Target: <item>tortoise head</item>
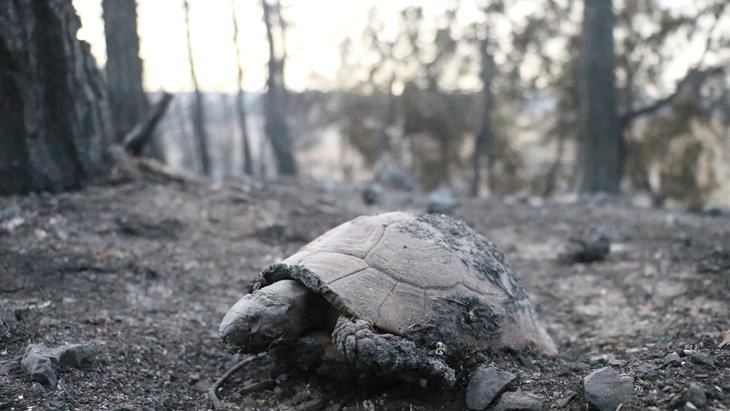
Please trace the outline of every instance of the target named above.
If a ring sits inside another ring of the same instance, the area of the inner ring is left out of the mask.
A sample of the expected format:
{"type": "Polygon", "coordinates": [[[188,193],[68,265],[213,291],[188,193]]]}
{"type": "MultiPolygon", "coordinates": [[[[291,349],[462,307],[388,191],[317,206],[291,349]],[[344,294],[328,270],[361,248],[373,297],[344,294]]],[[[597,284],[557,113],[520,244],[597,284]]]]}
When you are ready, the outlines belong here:
{"type": "Polygon", "coordinates": [[[271,343],[288,338],[297,338],[306,322],[303,318],[307,315],[304,305],[306,300],[307,290],[293,280],[283,280],[243,296],[226,314],[219,327],[219,333],[224,343],[232,349],[248,353],[260,352],[268,348],[271,343]]]}

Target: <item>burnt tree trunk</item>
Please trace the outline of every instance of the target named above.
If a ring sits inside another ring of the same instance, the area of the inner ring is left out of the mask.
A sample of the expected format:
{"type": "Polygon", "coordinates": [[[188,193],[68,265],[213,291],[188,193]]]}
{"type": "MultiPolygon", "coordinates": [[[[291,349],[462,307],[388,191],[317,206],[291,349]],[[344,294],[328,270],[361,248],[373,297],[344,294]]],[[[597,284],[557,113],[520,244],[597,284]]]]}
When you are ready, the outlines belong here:
{"type": "Polygon", "coordinates": [[[582,27],[581,65],[580,82],[580,143],[579,160],[580,174],[579,191],[583,193],[605,192],[618,194],[622,177],[622,141],[617,110],[617,92],[615,82],[615,56],[613,31],[616,23],[611,0],[584,0],[584,13],[582,27]]]}
{"type": "Polygon", "coordinates": [[[382,114],[380,128],[378,135],[377,154],[377,161],[393,161],[392,144],[390,140],[390,129],[395,124],[397,112],[397,98],[393,91],[393,86],[395,82],[396,78],[395,74],[392,74],[388,83],[386,96],[387,100],[384,112],[382,114]]]}
{"type": "Polygon", "coordinates": [[[253,166],[252,162],[248,128],[247,125],[247,116],[245,102],[245,95],[243,83],[244,76],[243,65],[241,58],[241,51],[238,40],[239,29],[238,20],[236,13],[235,0],[231,0],[233,32],[233,43],[236,51],[237,71],[237,78],[238,90],[236,98],[236,106],[237,114],[241,136],[243,165],[243,170],[246,175],[253,176],[253,166]]]}
{"type": "Polygon", "coordinates": [[[70,0],[4,0],[0,13],[0,105],[0,194],[24,193],[43,190],[58,191],[77,188],[90,181],[104,177],[110,165],[108,150],[111,132],[106,93],[106,86],[86,43],[75,38],[81,23],[70,0]]]}
{"type": "MultiPolygon", "coordinates": [[[[481,97],[483,106],[482,107],[481,123],[476,138],[474,151],[472,159],[472,167],[473,173],[470,188],[470,194],[473,196],[478,196],[480,192],[482,176],[483,171],[488,171],[492,164],[492,159],[491,150],[493,142],[492,112],[493,100],[492,83],[494,76],[494,64],[493,59],[489,51],[489,39],[486,38],[480,42],[480,79],[482,84],[481,97]]],[[[490,179],[489,174],[486,179],[490,179]]]]}
{"type": "MultiPolygon", "coordinates": [[[[139,55],[139,40],[137,29],[136,0],[102,0],[102,6],[105,31],[107,60],[105,68],[115,141],[120,142],[135,127],[146,118],[149,109],[149,102],[143,87],[143,63],[139,55]]],[[[149,155],[158,159],[162,159],[162,150],[154,136],[145,147],[145,154],[149,155]]]]}
{"type": "Polygon", "coordinates": [[[266,30],[269,52],[267,90],[264,99],[265,124],[264,129],[266,135],[271,143],[279,175],[297,175],[297,165],[291,145],[291,137],[286,118],[287,92],[284,82],[285,44],[285,27],[281,15],[278,0],[272,5],[268,4],[266,0],[262,0],[263,13],[266,30]],[[279,40],[281,51],[277,52],[276,41],[274,34],[275,29],[279,34],[279,40]]]}
{"type": "Polygon", "coordinates": [[[190,17],[189,4],[187,0],[184,3],[186,32],[187,40],[187,48],[189,59],[189,63],[191,78],[194,88],[194,95],[192,109],[192,118],[193,134],[197,144],[197,149],[200,159],[202,174],[210,177],[212,169],[211,160],[209,152],[209,138],[206,127],[206,118],[203,97],[199,87],[192,49],[192,42],[189,17],[190,17]]]}

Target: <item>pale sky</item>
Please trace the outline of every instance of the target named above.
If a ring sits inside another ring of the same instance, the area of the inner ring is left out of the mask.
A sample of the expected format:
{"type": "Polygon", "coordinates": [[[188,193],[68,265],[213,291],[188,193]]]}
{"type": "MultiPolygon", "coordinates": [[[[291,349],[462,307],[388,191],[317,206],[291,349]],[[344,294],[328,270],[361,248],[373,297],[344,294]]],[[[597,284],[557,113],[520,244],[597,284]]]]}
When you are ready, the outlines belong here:
{"type": "MultiPolygon", "coordinates": [[[[313,77],[335,78],[340,62],[339,47],[345,36],[359,37],[366,22],[366,18],[374,0],[307,0],[303,1],[283,1],[286,8],[284,13],[290,24],[287,38],[288,54],[286,80],[290,88],[298,90],[306,89],[312,82],[313,77]]],[[[182,0],[138,0],[138,30],[140,38],[141,56],[145,63],[145,86],[149,91],[190,89],[182,0]]],[[[227,91],[235,88],[236,75],[235,54],[232,44],[231,0],[190,0],[193,49],[202,88],[207,91],[227,91]]],[[[268,54],[261,9],[259,0],[236,0],[240,28],[239,39],[245,64],[245,87],[249,90],[260,90],[264,87],[268,54]]],[[[104,31],[101,16],[101,0],[72,0],[83,22],[78,37],[92,44],[92,51],[102,66],[105,59],[104,31]]],[[[381,2],[381,9],[392,10],[394,19],[398,9],[414,2],[410,0],[390,0],[381,2]]],[[[444,7],[438,1],[430,5],[424,4],[425,10],[444,7]]]]}
{"type": "MultiPolygon", "coordinates": [[[[371,2],[364,1],[308,0],[292,3],[285,12],[295,24],[289,30],[288,41],[289,55],[287,77],[289,85],[296,90],[306,88],[313,74],[329,77],[334,75],[339,65],[339,45],[345,33],[359,33],[371,2]],[[336,20],[328,20],[327,16],[337,16],[336,20]]],[[[138,30],[140,38],[141,56],[145,63],[145,85],[148,90],[182,90],[191,88],[188,68],[182,0],[138,0],[138,30]]],[[[227,0],[190,0],[194,57],[199,71],[201,88],[207,91],[232,90],[235,86],[236,76],[235,53],[232,43],[231,2],[227,0]]],[[[239,39],[245,63],[245,85],[248,90],[262,89],[265,83],[267,48],[259,0],[236,0],[239,18],[239,39]]],[[[78,37],[91,43],[93,52],[102,65],[105,59],[103,23],[101,19],[101,0],[74,0],[74,4],[81,18],[83,26],[78,37]]]]}
{"type": "MultiPolygon", "coordinates": [[[[399,9],[415,3],[423,6],[426,17],[438,13],[448,3],[441,1],[387,0],[283,0],[285,7],[284,15],[291,25],[288,30],[287,43],[289,56],[285,73],[287,85],[292,89],[322,88],[322,84],[316,84],[315,78],[334,79],[348,73],[338,73],[340,62],[339,46],[346,36],[358,39],[366,23],[368,12],[376,2],[381,16],[395,25],[399,9]]],[[[145,65],[145,88],[152,92],[160,90],[174,91],[191,90],[182,0],[138,0],[138,30],[140,38],[141,55],[145,65]]],[[[232,42],[231,0],[190,0],[193,50],[201,88],[205,91],[235,91],[236,73],[235,53],[232,42]]],[[[235,0],[239,18],[239,43],[242,48],[245,73],[245,89],[260,90],[264,88],[268,55],[261,9],[259,0],[235,0]]],[[[91,44],[93,53],[102,66],[105,60],[105,47],[103,23],[101,19],[101,0],[72,0],[83,22],[78,36],[91,44]]],[[[677,79],[684,73],[689,62],[694,62],[701,49],[693,47],[682,52],[689,58],[676,59],[668,77],[677,79]]],[[[525,15],[539,4],[531,0],[513,0],[519,14],[525,15]]],[[[463,2],[459,20],[466,24],[475,11],[469,8],[472,2],[463,2]]],[[[692,0],[672,0],[671,6],[680,9],[692,5],[692,0]]]]}

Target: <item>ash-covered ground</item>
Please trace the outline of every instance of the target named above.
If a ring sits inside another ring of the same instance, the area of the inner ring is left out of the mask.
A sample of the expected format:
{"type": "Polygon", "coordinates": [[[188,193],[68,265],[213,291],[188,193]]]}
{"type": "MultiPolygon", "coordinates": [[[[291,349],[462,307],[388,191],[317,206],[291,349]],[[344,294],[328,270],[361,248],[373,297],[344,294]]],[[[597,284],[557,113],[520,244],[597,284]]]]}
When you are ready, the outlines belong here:
{"type": "MultiPolygon", "coordinates": [[[[137,182],[58,195],[0,198],[0,410],[138,410],[211,409],[206,392],[212,383],[241,358],[226,352],[217,335],[218,322],[262,268],[291,254],[326,230],[355,216],[391,210],[425,210],[426,197],[386,191],[378,205],[366,206],[355,188],[313,182],[257,184],[238,181],[213,188],[199,183],[161,184],[137,182]],[[56,365],[59,379],[55,390],[34,381],[18,364],[29,344],[44,344],[51,348],[68,344],[86,344],[94,354],[81,366],[56,365]]],[[[589,402],[583,378],[604,366],[633,378],[633,393],[621,409],[691,409],[687,402],[698,409],[730,409],[730,343],[720,348],[724,330],[730,329],[730,216],[634,208],[612,200],[557,204],[497,199],[464,199],[453,214],[497,244],[520,278],[561,353],[556,359],[499,354],[486,362],[516,377],[506,389],[541,400],[545,409],[585,410],[589,402]],[[561,264],[558,257],[570,238],[595,228],[610,238],[611,250],[604,262],[561,264]]],[[[229,409],[334,410],[449,410],[466,408],[464,383],[450,392],[404,384],[359,386],[275,367],[269,357],[261,357],[227,379],[217,394],[229,409]]]]}

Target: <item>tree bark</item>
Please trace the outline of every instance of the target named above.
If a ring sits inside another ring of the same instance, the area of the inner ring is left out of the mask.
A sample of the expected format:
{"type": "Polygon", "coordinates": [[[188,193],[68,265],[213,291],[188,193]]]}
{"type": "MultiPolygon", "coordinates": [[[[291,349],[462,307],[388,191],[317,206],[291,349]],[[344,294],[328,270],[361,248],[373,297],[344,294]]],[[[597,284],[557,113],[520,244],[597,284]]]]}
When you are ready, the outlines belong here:
{"type": "Polygon", "coordinates": [[[104,177],[110,164],[109,148],[111,132],[106,90],[106,86],[86,43],[75,38],[81,23],[69,0],[5,0],[0,10],[0,107],[0,195],[44,190],[57,191],[77,188],[88,182],[104,177]]]}
{"type": "Polygon", "coordinates": [[[236,58],[238,71],[237,75],[238,92],[236,98],[236,104],[237,114],[241,136],[243,161],[243,170],[246,175],[253,176],[253,168],[247,123],[247,116],[245,104],[245,93],[243,83],[244,76],[243,65],[241,58],[241,51],[238,40],[239,27],[236,13],[235,0],[231,0],[232,19],[233,29],[233,42],[236,52],[236,58]]]}
{"type": "Polygon", "coordinates": [[[598,192],[619,193],[622,176],[622,142],[617,111],[617,94],[615,82],[615,56],[613,31],[616,23],[611,0],[584,0],[584,12],[582,28],[581,68],[580,83],[580,125],[581,129],[579,159],[580,173],[579,191],[583,193],[593,193],[598,192]]]}
{"type": "MultiPolygon", "coordinates": [[[[482,89],[481,93],[483,108],[480,127],[476,137],[475,146],[472,161],[473,174],[470,189],[470,194],[475,197],[480,194],[482,172],[486,170],[491,166],[492,160],[491,150],[494,138],[493,134],[491,117],[492,113],[493,96],[492,89],[492,81],[494,77],[494,64],[493,59],[489,52],[488,37],[480,42],[481,65],[480,74],[480,79],[482,83],[482,89]]],[[[487,175],[488,180],[491,176],[487,175]]]]}
{"type": "MultiPolygon", "coordinates": [[[[137,29],[136,0],[103,0],[102,5],[105,30],[107,60],[105,68],[114,134],[116,141],[121,143],[123,138],[146,117],[149,110],[149,102],[143,87],[143,63],[139,55],[139,40],[137,29]]],[[[145,153],[158,159],[162,159],[162,149],[156,139],[152,138],[145,153]]]]}
{"type": "Polygon", "coordinates": [[[193,134],[197,144],[197,148],[200,158],[200,162],[203,175],[210,176],[212,171],[211,159],[209,152],[209,138],[206,127],[206,117],[203,96],[199,88],[198,80],[193,57],[190,24],[189,2],[184,0],[185,21],[190,72],[194,88],[194,95],[192,107],[192,118],[193,134]]]}
{"type": "Polygon", "coordinates": [[[290,133],[286,118],[287,93],[284,82],[285,44],[285,30],[284,23],[281,17],[280,8],[278,1],[273,5],[268,4],[266,0],[262,0],[264,23],[265,23],[269,52],[267,90],[264,99],[265,122],[264,131],[271,143],[279,175],[297,175],[297,163],[292,150],[290,133]],[[275,28],[280,33],[281,57],[277,53],[274,32],[275,28]]]}

